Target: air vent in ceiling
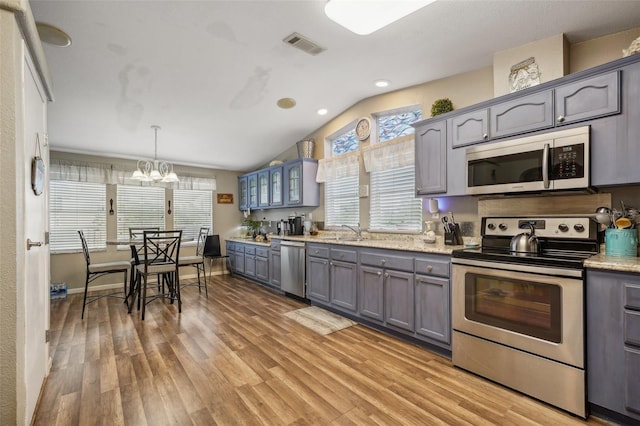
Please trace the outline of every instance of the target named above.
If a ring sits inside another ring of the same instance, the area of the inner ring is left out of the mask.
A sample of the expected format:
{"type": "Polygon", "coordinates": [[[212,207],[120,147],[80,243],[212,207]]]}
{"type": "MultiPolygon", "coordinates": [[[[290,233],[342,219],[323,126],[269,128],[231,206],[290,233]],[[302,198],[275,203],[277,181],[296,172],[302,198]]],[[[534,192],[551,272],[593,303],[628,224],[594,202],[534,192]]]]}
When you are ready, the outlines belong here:
{"type": "Polygon", "coordinates": [[[326,50],[327,49],[321,46],[304,36],[295,32],[283,39],[283,43],[284,42],[305,52],[312,55],[316,55],[326,50]]]}

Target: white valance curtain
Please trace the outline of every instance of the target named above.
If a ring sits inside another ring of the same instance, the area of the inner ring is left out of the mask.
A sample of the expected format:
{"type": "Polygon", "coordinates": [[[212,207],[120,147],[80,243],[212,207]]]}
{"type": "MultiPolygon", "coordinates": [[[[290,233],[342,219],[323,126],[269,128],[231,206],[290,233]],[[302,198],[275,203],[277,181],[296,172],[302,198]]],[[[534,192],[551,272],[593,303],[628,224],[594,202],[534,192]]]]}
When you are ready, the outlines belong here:
{"type": "Polygon", "coordinates": [[[131,170],[125,170],[111,164],[96,163],[66,160],[60,160],[50,159],[49,174],[50,180],[60,180],[82,182],[112,184],[139,186],[154,186],[177,189],[198,190],[216,190],[216,177],[208,178],[186,176],[180,175],[180,181],[176,183],[155,183],[143,182],[130,178],[132,173],[131,170]]]}
{"type": "Polygon", "coordinates": [[[359,161],[360,157],[359,152],[353,152],[325,159],[320,159],[318,163],[318,168],[316,178],[316,182],[321,182],[334,181],[341,178],[347,177],[358,176],[359,172],[359,161]]]}
{"type": "Polygon", "coordinates": [[[369,172],[382,171],[413,165],[415,164],[414,143],[414,135],[408,135],[388,142],[374,144],[363,148],[362,149],[365,171],[369,172]]]}

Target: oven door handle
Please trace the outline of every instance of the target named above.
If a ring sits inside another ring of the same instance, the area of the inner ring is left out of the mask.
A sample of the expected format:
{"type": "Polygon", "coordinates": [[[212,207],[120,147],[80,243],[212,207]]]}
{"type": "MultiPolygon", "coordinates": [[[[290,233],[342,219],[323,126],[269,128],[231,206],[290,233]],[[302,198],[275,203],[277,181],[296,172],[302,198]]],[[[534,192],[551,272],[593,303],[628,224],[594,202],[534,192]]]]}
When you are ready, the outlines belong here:
{"type": "Polygon", "coordinates": [[[549,165],[550,145],[545,143],[543,151],[542,166],[542,170],[543,184],[545,189],[548,189],[550,185],[549,175],[549,171],[550,163],[549,165]]]}
{"type": "Polygon", "coordinates": [[[571,269],[557,268],[542,266],[537,266],[518,264],[470,259],[456,258],[452,258],[452,267],[456,268],[456,265],[461,265],[474,266],[482,268],[495,269],[518,272],[538,274],[556,276],[560,277],[579,278],[583,278],[583,269],[571,269]]]}

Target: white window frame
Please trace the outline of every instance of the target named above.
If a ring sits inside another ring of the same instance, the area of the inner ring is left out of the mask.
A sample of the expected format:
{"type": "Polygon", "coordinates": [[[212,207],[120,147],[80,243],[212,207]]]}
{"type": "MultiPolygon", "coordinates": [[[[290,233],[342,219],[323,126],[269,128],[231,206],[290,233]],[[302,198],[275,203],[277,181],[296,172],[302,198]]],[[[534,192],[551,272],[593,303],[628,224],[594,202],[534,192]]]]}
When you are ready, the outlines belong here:
{"type": "Polygon", "coordinates": [[[50,235],[50,250],[52,254],[82,252],[82,245],[77,231],[82,230],[90,251],[106,250],[107,223],[106,200],[106,184],[59,180],[49,180],[49,213],[50,235]]]}
{"type": "MultiPolygon", "coordinates": [[[[359,175],[341,178],[336,180],[328,181],[324,182],[325,200],[325,228],[336,228],[342,225],[357,226],[360,222],[360,210],[359,206],[360,202],[358,193],[359,185],[359,175]],[[345,203],[355,207],[356,211],[349,214],[339,207],[345,206],[345,203]],[[350,193],[347,197],[344,193],[350,193]]],[[[333,158],[333,145],[334,141],[347,133],[355,130],[356,121],[354,120],[326,138],[325,143],[325,158],[333,158]]],[[[343,155],[361,150],[358,142],[358,148],[343,155]]]]}
{"type": "MultiPolygon", "coordinates": [[[[370,197],[369,220],[369,230],[373,232],[388,232],[419,233],[422,229],[422,199],[415,196],[415,165],[410,165],[379,171],[370,171],[370,197]]],[[[392,143],[406,139],[409,135],[404,135],[380,142],[380,129],[378,123],[380,118],[423,109],[420,105],[407,106],[373,114],[375,137],[371,138],[374,145],[392,143]]]]}
{"type": "Polygon", "coordinates": [[[209,233],[213,234],[213,195],[212,191],[202,190],[186,190],[174,189],[173,194],[172,213],[174,229],[181,229],[183,232],[182,237],[185,239],[190,238],[197,239],[200,228],[204,226],[209,228],[209,233]]]}
{"type": "Polygon", "coordinates": [[[129,239],[129,227],[158,227],[165,230],[166,216],[166,191],[165,187],[117,185],[117,218],[116,233],[118,239],[129,239]]]}

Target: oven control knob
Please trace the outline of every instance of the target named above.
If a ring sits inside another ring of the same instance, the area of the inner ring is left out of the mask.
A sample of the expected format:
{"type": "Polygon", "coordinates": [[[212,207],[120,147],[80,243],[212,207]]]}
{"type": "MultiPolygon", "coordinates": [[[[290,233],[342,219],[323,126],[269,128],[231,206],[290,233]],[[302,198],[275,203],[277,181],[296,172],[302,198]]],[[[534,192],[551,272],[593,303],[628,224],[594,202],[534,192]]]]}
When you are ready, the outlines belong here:
{"type": "Polygon", "coordinates": [[[584,232],[585,230],[585,229],[584,225],[580,224],[575,224],[573,228],[574,228],[575,231],[580,232],[584,232]]]}
{"type": "Polygon", "coordinates": [[[507,230],[508,226],[506,224],[502,223],[500,224],[499,225],[499,229],[503,231],[507,230]]]}
{"type": "Polygon", "coordinates": [[[560,224],[559,226],[558,224],[558,229],[562,232],[566,232],[570,229],[569,228],[566,224],[560,224]]]}
{"type": "Polygon", "coordinates": [[[489,223],[487,226],[489,230],[494,230],[496,227],[494,223],[489,223]]]}

